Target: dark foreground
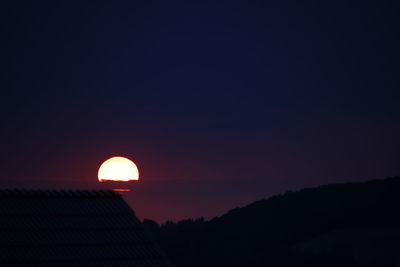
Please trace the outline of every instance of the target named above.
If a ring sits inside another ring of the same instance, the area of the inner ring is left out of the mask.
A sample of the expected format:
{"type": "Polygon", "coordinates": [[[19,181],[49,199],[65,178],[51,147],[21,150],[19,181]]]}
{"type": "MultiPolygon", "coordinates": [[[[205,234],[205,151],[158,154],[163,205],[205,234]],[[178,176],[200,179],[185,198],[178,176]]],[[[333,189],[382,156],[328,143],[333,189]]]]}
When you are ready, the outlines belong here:
{"type": "Polygon", "coordinates": [[[323,186],[284,194],[255,202],[245,207],[233,209],[226,214],[208,221],[200,220],[184,220],[177,223],[169,222],[161,226],[150,220],[144,220],[145,224],[167,253],[172,262],[178,267],[205,266],[322,266],[400,266],[400,177],[394,177],[381,180],[376,180],[365,183],[353,183],[323,186]]]}

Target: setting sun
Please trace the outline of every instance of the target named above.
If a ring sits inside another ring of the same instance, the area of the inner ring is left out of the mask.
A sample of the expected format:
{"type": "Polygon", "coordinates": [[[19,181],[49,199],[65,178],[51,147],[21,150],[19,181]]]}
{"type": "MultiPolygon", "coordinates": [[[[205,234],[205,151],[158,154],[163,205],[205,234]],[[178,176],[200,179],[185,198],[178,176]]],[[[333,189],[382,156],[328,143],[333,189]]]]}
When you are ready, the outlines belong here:
{"type": "Polygon", "coordinates": [[[139,180],[139,172],[137,166],[130,160],[124,157],[117,156],[109,159],[102,163],[99,169],[98,174],[98,178],[99,182],[110,181],[121,181],[123,182],[135,180],[139,180]]]}

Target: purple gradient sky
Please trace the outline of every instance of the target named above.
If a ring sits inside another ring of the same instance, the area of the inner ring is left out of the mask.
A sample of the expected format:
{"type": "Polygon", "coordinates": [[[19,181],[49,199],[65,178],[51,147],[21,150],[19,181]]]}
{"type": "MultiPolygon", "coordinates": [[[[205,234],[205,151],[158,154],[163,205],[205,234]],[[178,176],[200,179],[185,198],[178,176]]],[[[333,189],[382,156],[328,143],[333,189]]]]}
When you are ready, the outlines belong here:
{"type": "Polygon", "coordinates": [[[101,162],[112,156],[119,155],[130,157],[139,167],[142,179],[125,197],[141,218],[149,218],[160,221],[204,216],[208,218],[219,215],[234,207],[289,190],[329,183],[367,180],[400,174],[399,154],[400,148],[400,89],[400,52],[398,6],[367,2],[361,6],[351,2],[301,4],[291,1],[274,4],[259,2],[180,2],[148,1],[139,5],[133,2],[44,3],[3,4],[2,27],[1,131],[0,186],[33,188],[99,188],[96,175],[101,162]]]}

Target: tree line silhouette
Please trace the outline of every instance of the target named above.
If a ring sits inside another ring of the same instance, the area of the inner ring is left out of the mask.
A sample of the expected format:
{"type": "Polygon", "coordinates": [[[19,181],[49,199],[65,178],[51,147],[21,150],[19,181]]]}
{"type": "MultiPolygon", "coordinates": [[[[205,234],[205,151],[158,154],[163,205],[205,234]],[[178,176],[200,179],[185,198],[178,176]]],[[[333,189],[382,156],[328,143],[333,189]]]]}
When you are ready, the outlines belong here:
{"type": "Polygon", "coordinates": [[[149,219],[143,221],[144,225],[164,249],[173,263],[178,267],[217,266],[349,266],[400,266],[400,244],[396,238],[400,238],[400,177],[392,177],[381,180],[375,180],[363,183],[354,183],[327,185],[283,194],[260,200],[241,208],[235,208],[223,215],[207,221],[202,218],[182,220],[177,223],[169,221],[161,225],[149,219]]]}

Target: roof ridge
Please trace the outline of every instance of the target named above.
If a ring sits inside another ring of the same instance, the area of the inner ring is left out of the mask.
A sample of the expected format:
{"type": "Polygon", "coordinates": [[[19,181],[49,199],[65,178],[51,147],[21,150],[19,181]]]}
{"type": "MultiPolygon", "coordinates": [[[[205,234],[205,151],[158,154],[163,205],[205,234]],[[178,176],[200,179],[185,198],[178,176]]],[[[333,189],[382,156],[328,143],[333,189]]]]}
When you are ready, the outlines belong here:
{"type": "Polygon", "coordinates": [[[112,190],[71,190],[73,189],[67,190],[45,189],[35,189],[15,188],[11,189],[10,187],[5,189],[0,189],[0,198],[5,197],[34,197],[57,198],[88,198],[107,197],[105,198],[114,197],[121,197],[120,194],[112,190]]]}

